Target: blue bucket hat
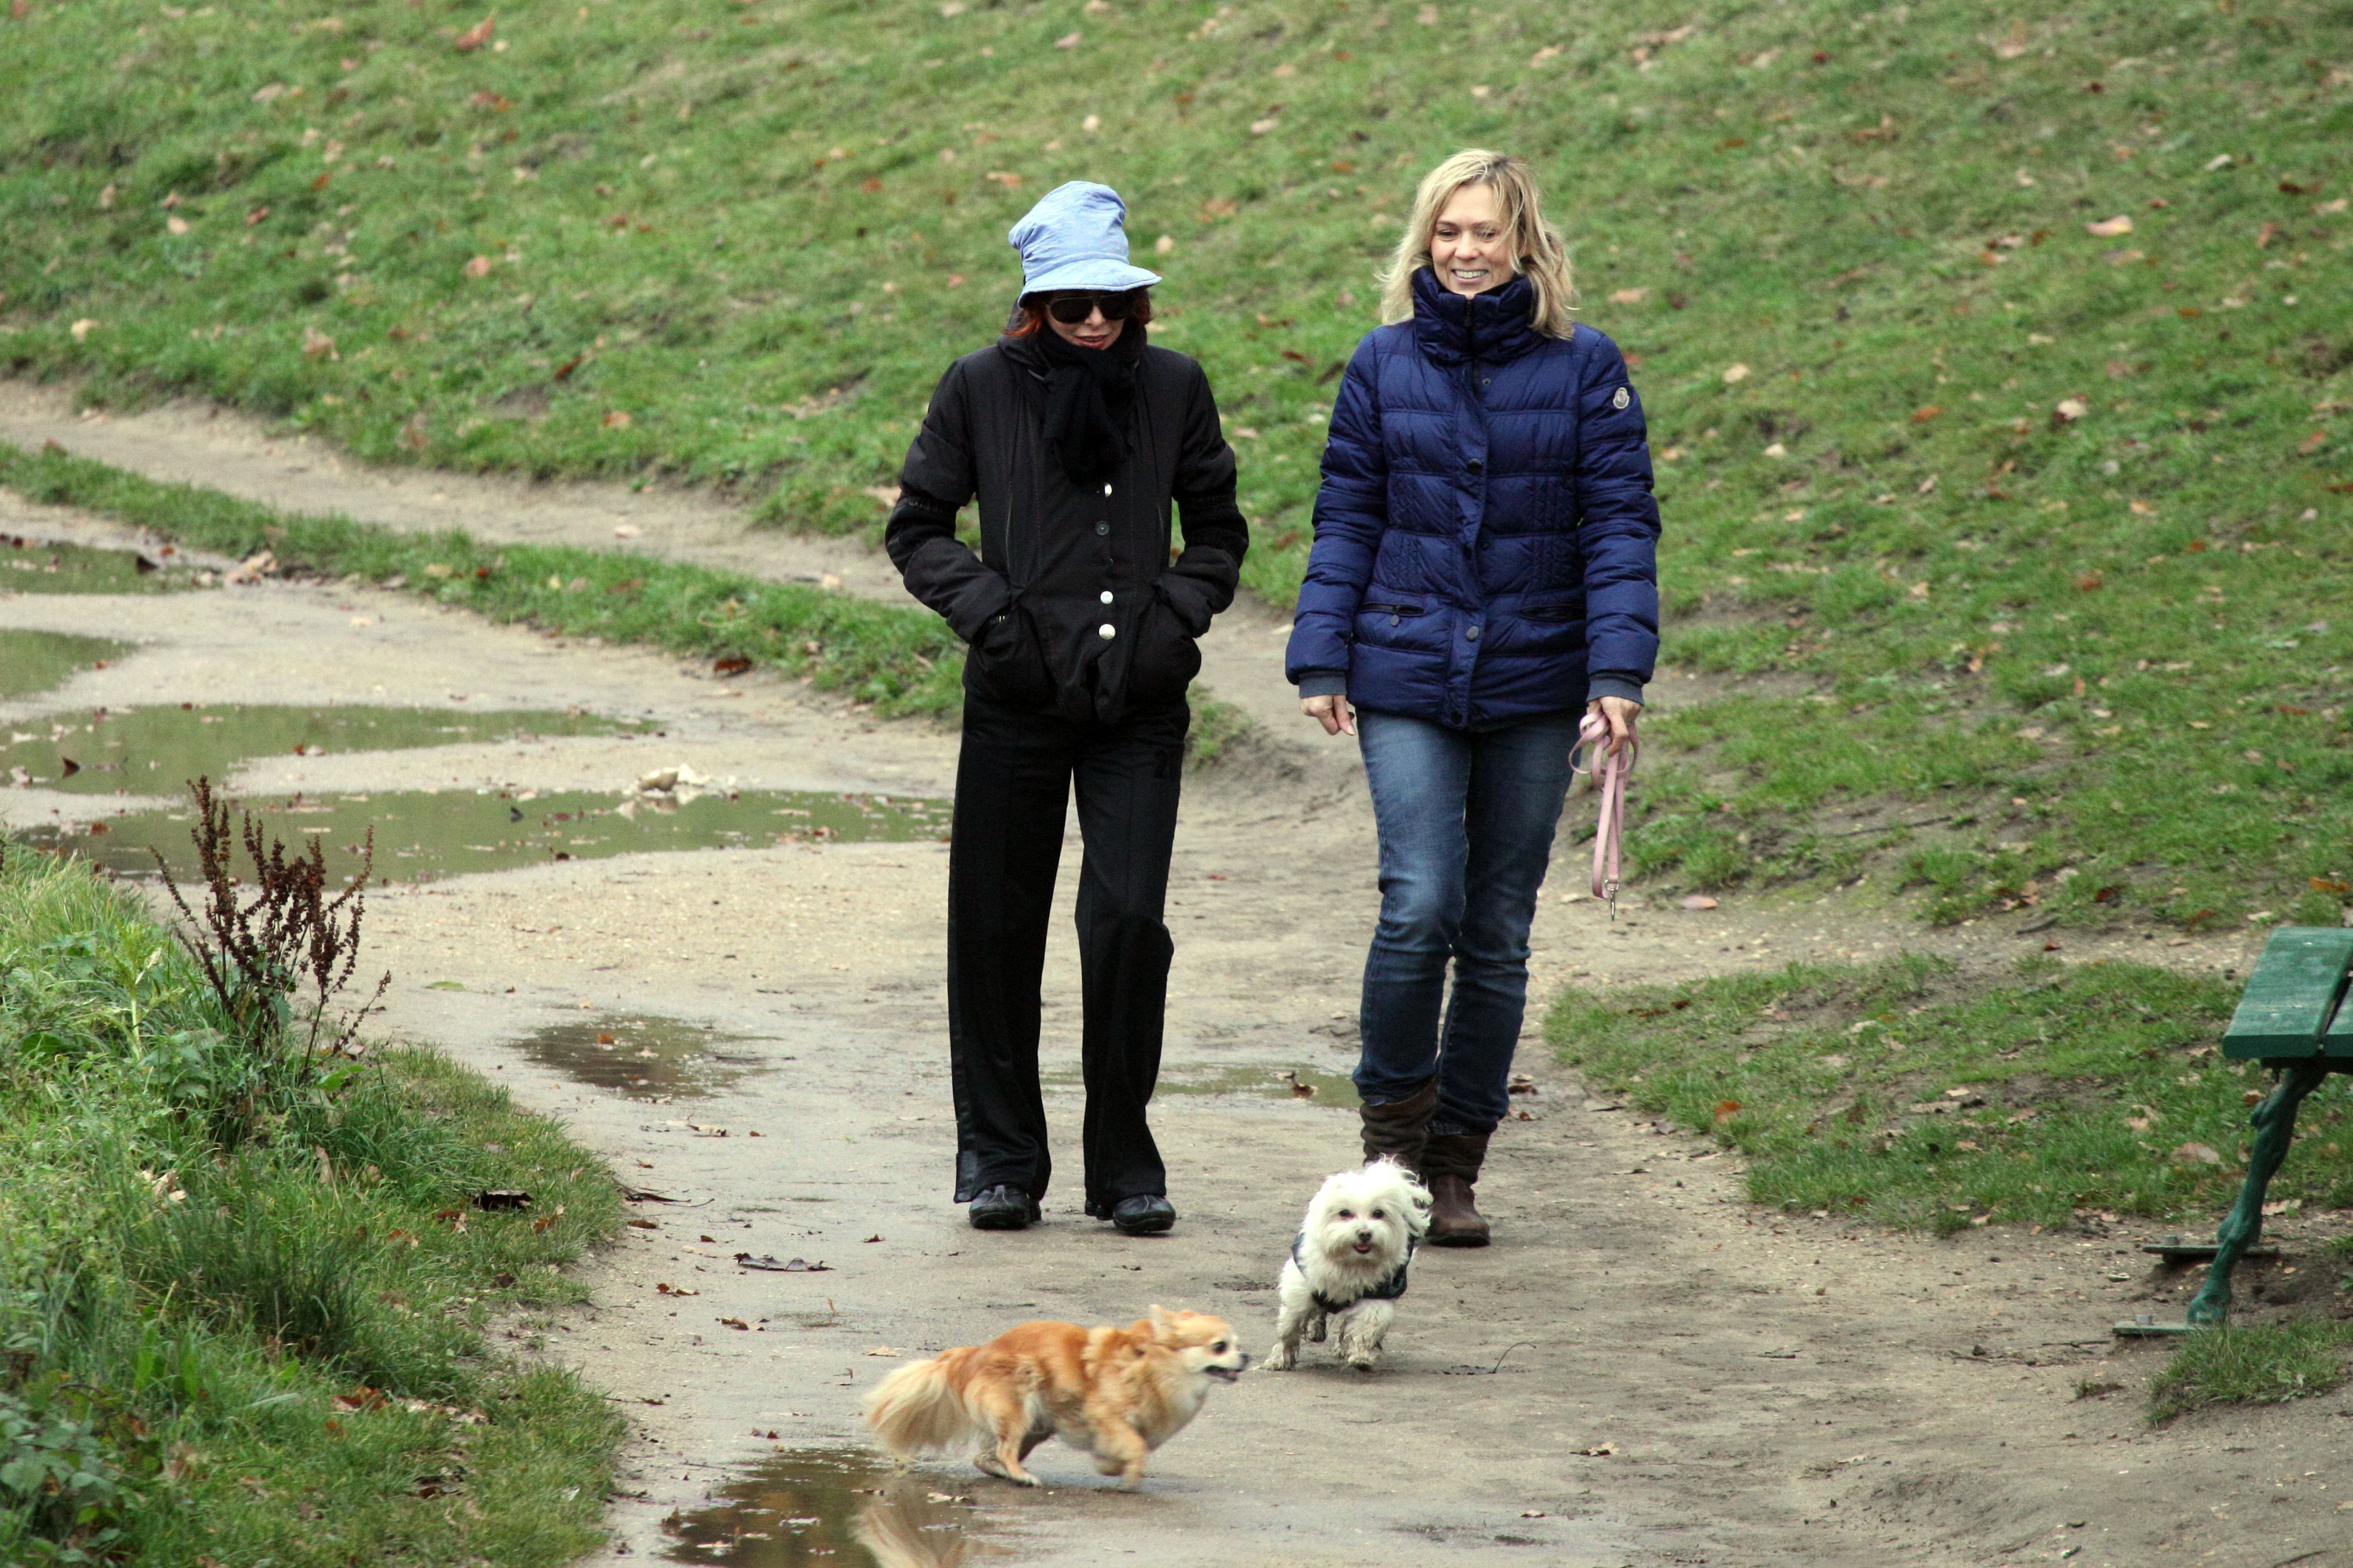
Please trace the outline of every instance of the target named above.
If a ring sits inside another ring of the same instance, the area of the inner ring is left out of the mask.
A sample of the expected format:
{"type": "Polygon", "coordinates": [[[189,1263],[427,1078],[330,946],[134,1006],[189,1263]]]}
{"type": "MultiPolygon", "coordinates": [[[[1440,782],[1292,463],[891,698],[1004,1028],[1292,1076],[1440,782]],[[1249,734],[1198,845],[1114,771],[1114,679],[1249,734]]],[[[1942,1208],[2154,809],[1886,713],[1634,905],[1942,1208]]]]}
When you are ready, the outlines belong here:
{"type": "Polygon", "coordinates": [[[1008,231],[1008,239],[1021,256],[1024,275],[1022,295],[1067,290],[1124,291],[1155,285],[1161,276],[1130,264],[1124,204],[1113,188],[1091,182],[1070,182],[1047,194],[1008,231]]]}

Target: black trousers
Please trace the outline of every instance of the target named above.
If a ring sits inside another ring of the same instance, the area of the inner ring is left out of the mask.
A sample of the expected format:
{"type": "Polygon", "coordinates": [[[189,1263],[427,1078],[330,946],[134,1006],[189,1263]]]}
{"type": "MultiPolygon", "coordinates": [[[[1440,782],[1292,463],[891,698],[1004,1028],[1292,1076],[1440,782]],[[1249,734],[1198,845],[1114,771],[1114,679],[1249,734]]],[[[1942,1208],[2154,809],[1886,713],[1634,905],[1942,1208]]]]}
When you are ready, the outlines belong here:
{"type": "Polygon", "coordinates": [[[947,976],[953,1079],[959,1134],[955,1200],[965,1203],[987,1187],[1008,1183],[1040,1198],[1052,1173],[1039,1070],[1041,974],[1070,794],[1074,780],[1084,852],[1075,913],[1083,990],[1082,1054],[1086,1212],[1100,1218],[1130,1195],[1166,1195],[1166,1171],[1145,1120],[1161,1058],[1166,981],[1174,947],[1163,919],[1189,712],[1182,700],[1104,725],[1003,707],[966,694],[950,860],[947,976]]]}

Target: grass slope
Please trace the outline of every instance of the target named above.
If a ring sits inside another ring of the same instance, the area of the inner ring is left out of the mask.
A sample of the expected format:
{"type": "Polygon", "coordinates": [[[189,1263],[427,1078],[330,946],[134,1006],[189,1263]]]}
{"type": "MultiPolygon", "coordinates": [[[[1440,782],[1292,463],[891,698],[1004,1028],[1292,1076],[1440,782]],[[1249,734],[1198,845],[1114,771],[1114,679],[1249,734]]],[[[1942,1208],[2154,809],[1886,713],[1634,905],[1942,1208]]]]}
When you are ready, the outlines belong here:
{"type": "Polygon", "coordinates": [[[1421,169],[1465,142],[1519,149],[1546,171],[1586,282],[1586,317],[1632,352],[1660,456],[1672,659],[1689,668],[1788,673],[1795,695],[1727,701],[1660,728],[1637,852],[1651,875],[1708,886],[1899,868],[1943,920],[2042,901],[2067,920],[2334,919],[2353,870],[2353,740],[2343,699],[2353,335],[2334,306],[2353,281],[2353,15],[2324,0],[2177,8],[1694,4],[1662,31],[1592,0],[1253,0],[1245,4],[526,3],[500,10],[490,39],[462,50],[482,16],[442,4],[264,4],[166,13],[126,0],[28,1],[0,64],[0,366],[85,377],[102,398],[194,389],[332,434],[373,458],[733,484],[795,527],[870,529],[923,398],[945,361],[994,330],[1012,284],[1006,225],[1058,180],[1112,178],[1163,271],[1163,340],[1202,357],[1222,395],[1260,533],[1250,580],[1279,603],[1296,586],[1333,370],[1372,320],[1372,275],[1421,169]],[[1893,799],[1908,808],[1883,836],[1825,826],[1845,807],[1893,799]]]}
{"type": "MultiPolygon", "coordinates": [[[[2257,1063],[2221,1061],[2213,1044],[2235,1000],[2235,986],[2137,964],[2022,961],[2016,984],[1965,986],[1945,961],[1909,953],[1873,966],[1790,965],[1781,971],[1609,993],[1565,992],[1551,1007],[1545,1031],[1559,1059],[1645,1110],[1742,1153],[1754,1202],[1947,1235],[1996,1223],[2055,1226],[2118,1216],[2210,1222],[2236,1196],[2250,1143],[2249,1100],[2269,1087],[2257,1063]]],[[[2328,1392],[2343,1382],[2353,1350],[2353,1272],[2319,1313],[2191,1333],[2149,1387],[2148,1417],[2158,1422],[2212,1404],[2280,1401],[2328,1392]]],[[[2269,1188],[2273,1201],[2353,1205],[2353,1139],[2344,1096],[2307,1101],[2294,1156],[2269,1188]]],[[[2351,1236],[2332,1243],[2319,1268],[2353,1262],[2351,1236]]]]}
{"type": "Polygon", "coordinates": [[[556,1269],[619,1226],[617,1195],[607,1173],[546,1121],[522,1114],[480,1078],[424,1052],[390,1055],[355,1072],[334,1098],[298,1104],[232,1151],[206,1138],[208,1096],[236,1077],[194,967],[133,900],[75,864],[16,851],[0,868],[0,1560],[15,1565],[136,1562],[171,1568],[234,1563],[561,1564],[595,1544],[619,1421],[568,1373],[492,1360],[481,1328],[493,1310],[578,1299],[578,1287],[556,1269]],[[522,1214],[470,1212],[469,1196],[487,1187],[523,1187],[536,1201],[522,1214]]]}
{"type": "MultiPolygon", "coordinates": [[[[1757,1202],[1947,1233],[1991,1221],[2055,1225],[2091,1213],[2168,1217],[2218,1215],[2236,1193],[2250,1138],[2246,1094],[2268,1087],[2259,1064],[2221,1060],[2213,1045],[2236,999],[2236,985],[2122,962],[2066,965],[2040,957],[2022,963],[2017,983],[1963,989],[1944,960],[1907,954],[1873,967],[1793,965],[1773,972],[1600,994],[1571,990],[1556,1001],[1546,1026],[1563,1060],[1644,1110],[1717,1139],[1747,1157],[1749,1195],[1757,1202]]],[[[2299,1148],[2271,1189],[2275,1199],[2353,1205],[2353,1143],[2345,1096],[2316,1097],[2299,1125],[2299,1148]]]]}

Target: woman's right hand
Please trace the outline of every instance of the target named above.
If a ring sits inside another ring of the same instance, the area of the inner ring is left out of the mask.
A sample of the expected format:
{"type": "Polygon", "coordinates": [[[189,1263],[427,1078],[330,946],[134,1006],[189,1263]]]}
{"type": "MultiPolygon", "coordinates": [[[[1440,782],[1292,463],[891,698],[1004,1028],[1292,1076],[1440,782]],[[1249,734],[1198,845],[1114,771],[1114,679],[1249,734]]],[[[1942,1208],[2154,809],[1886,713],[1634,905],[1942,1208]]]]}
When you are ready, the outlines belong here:
{"type": "Polygon", "coordinates": [[[1356,731],[1354,711],[1345,695],[1326,695],[1301,699],[1302,713],[1316,720],[1328,736],[1345,733],[1353,736],[1356,731]]]}

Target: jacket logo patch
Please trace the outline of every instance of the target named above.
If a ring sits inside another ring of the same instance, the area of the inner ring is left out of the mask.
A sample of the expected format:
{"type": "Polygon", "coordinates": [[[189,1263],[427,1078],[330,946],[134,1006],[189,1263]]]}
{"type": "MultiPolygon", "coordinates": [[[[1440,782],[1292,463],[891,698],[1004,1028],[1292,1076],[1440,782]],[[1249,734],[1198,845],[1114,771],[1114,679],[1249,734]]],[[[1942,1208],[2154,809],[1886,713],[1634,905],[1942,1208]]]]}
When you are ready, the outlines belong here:
{"type": "Polygon", "coordinates": [[[1614,394],[1611,402],[1614,408],[1618,410],[1625,410],[1630,404],[1630,394],[1629,388],[1621,385],[1614,394]]]}

